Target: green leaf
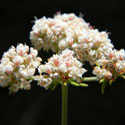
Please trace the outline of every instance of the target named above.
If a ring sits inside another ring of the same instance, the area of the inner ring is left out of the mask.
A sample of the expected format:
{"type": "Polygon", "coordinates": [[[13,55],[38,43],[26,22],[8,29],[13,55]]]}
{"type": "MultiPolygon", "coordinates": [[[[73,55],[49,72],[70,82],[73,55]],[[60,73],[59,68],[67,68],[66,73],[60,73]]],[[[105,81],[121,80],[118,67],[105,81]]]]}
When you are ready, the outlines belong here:
{"type": "Polygon", "coordinates": [[[125,79],[125,75],[122,75],[122,78],[125,79]]]}
{"type": "Polygon", "coordinates": [[[106,87],[107,81],[107,80],[104,80],[101,87],[101,92],[103,95],[106,87]]]}
{"type": "Polygon", "coordinates": [[[70,84],[74,86],[81,87],[88,87],[88,84],[83,83],[79,83],[72,81],[70,81],[70,84]]]}
{"type": "Polygon", "coordinates": [[[125,79],[125,75],[121,74],[121,75],[118,76],[122,78],[125,79]]]}
{"type": "Polygon", "coordinates": [[[88,84],[84,83],[83,83],[78,84],[82,87],[88,87],[88,84]]]}
{"type": "Polygon", "coordinates": [[[110,80],[109,83],[109,85],[112,85],[113,80],[110,80]]]}
{"type": "Polygon", "coordinates": [[[101,79],[99,82],[99,83],[103,83],[105,79],[101,79]]]}
{"type": "Polygon", "coordinates": [[[100,66],[97,62],[95,63],[97,67],[101,67],[100,66]]]}
{"type": "Polygon", "coordinates": [[[46,91],[47,90],[53,87],[53,83],[50,84],[50,85],[46,87],[46,91]]]}
{"type": "Polygon", "coordinates": [[[51,90],[53,90],[51,91],[55,90],[59,83],[57,82],[55,82],[51,90]]]}
{"type": "Polygon", "coordinates": [[[70,81],[70,84],[74,86],[77,86],[78,88],[79,84],[73,81],[70,81]]]}

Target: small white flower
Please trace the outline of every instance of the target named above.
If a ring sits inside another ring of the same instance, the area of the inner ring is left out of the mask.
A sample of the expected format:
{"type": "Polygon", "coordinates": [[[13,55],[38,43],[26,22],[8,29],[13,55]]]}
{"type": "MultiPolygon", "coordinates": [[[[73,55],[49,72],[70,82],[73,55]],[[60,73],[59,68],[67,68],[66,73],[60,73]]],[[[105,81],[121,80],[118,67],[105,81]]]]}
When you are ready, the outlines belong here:
{"type": "Polygon", "coordinates": [[[16,48],[17,53],[21,56],[22,56],[29,51],[29,47],[27,45],[19,44],[16,48]]]}
{"type": "Polygon", "coordinates": [[[36,49],[30,48],[30,54],[34,57],[36,57],[38,55],[38,51],[36,49]]]}
{"type": "Polygon", "coordinates": [[[120,72],[123,68],[122,61],[121,63],[120,61],[116,63],[116,67],[115,67],[117,72],[120,72]]]}
{"type": "Polygon", "coordinates": [[[22,56],[16,55],[18,56],[16,56],[11,60],[16,64],[14,65],[18,65],[24,62],[24,58],[20,57],[22,56]]]}
{"type": "Polygon", "coordinates": [[[10,64],[8,64],[4,66],[4,69],[6,73],[11,74],[13,70],[13,66],[10,64]]]}
{"type": "Polygon", "coordinates": [[[60,41],[58,46],[59,46],[60,49],[63,49],[67,47],[68,45],[67,41],[65,39],[60,41]]]}

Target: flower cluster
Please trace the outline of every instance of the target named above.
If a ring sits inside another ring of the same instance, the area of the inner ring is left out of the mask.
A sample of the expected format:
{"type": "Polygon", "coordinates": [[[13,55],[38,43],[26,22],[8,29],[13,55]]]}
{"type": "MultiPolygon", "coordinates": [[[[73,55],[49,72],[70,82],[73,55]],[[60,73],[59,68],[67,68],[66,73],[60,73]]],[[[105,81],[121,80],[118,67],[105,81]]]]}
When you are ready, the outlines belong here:
{"type": "Polygon", "coordinates": [[[86,69],[82,68],[82,63],[77,60],[74,56],[74,52],[68,49],[65,49],[65,50],[61,52],[63,53],[53,55],[45,65],[40,65],[38,69],[40,74],[40,75],[35,78],[38,82],[38,84],[46,88],[49,85],[54,81],[62,83],[60,82],[70,79],[72,79],[78,82],[80,82],[80,78],[82,78],[82,76],[86,71],[86,69]]]}
{"type": "Polygon", "coordinates": [[[91,65],[94,65],[97,59],[98,59],[102,58],[107,51],[113,48],[113,44],[112,46],[111,41],[108,37],[108,34],[105,32],[100,32],[96,29],[94,29],[80,17],[78,17],[74,14],[58,14],[53,17],[55,18],[48,18],[44,17],[35,21],[35,25],[33,27],[31,32],[30,33],[30,37],[31,41],[35,48],[39,50],[42,48],[45,50],[51,50],[54,52],[58,52],[64,49],[69,48],[73,50],[76,54],[76,57],[81,61],[89,61],[91,65]]]}
{"type": "Polygon", "coordinates": [[[38,81],[38,85],[46,88],[50,88],[55,87],[59,83],[61,84],[65,82],[69,83],[76,86],[82,86],[84,87],[88,85],[80,82],[85,82],[90,80],[98,80],[103,83],[101,88],[104,88],[106,82],[112,83],[112,81],[115,81],[117,77],[121,77],[125,78],[125,53],[124,49],[118,50],[115,49],[108,36],[108,33],[104,31],[100,32],[99,30],[94,28],[88,23],[86,23],[82,17],[77,17],[74,13],[68,14],[62,14],[58,13],[52,18],[48,18],[44,17],[40,19],[35,20],[35,23],[30,34],[30,38],[33,45],[36,49],[30,48],[30,52],[28,45],[19,44],[16,48],[12,46],[8,51],[3,54],[3,57],[0,62],[0,86],[4,87],[8,85],[11,92],[16,92],[20,89],[30,89],[30,81],[34,80],[38,81]],[[48,61],[44,65],[39,63],[43,60],[39,57],[37,57],[38,51],[36,51],[42,49],[46,51],[51,50],[57,53],[48,59],[48,61]],[[88,70],[82,67],[86,61],[90,63],[93,68],[93,74],[97,76],[91,79],[87,78],[81,76],[88,70]],[[34,75],[37,67],[40,75],[34,75]]]}
{"type": "Polygon", "coordinates": [[[41,64],[39,63],[43,60],[39,57],[37,57],[38,51],[32,48],[31,47],[29,52],[29,47],[27,45],[19,44],[16,48],[13,46],[6,52],[4,53],[0,62],[0,86],[4,87],[9,86],[10,92],[16,92],[20,89],[26,89],[26,90],[30,89],[30,84],[29,84],[33,79],[35,72],[36,68],[41,64]]]}
{"type": "Polygon", "coordinates": [[[97,60],[97,65],[99,65],[95,67],[93,71],[93,75],[94,73],[99,79],[103,79],[103,78],[108,80],[113,81],[119,76],[123,77],[123,76],[125,73],[125,53],[124,49],[119,50],[119,51],[115,49],[113,50],[112,50],[108,52],[107,51],[107,55],[105,55],[105,58],[97,60]]]}
{"type": "Polygon", "coordinates": [[[43,48],[44,50],[48,50],[50,49],[55,52],[56,52],[65,48],[72,45],[75,39],[74,40],[75,30],[78,29],[84,29],[88,28],[88,24],[81,18],[76,17],[74,14],[65,14],[61,15],[59,14],[52,18],[48,18],[44,17],[40,19],[35,21],[35,25],[33,27],[31,32],[30,33],[30,37],[31,41],[35,48],[39,50],[39,49],[43,48]]]}
{"type": "Polygon", "coordinates": [[[109,38],[108,39],[108,35],[107,33],[103,31],[104,32],[100,32],[96,29],[88,29],[90,30],[85,30],[79,31],[78,36],[78,43],[74,43],[72,46],[72,47],[76,54],[77,58],[81,61],[88,61],[91,65],[95,65],[96,61],[97,60],[103,58],[107,52],[108,51],[112,50],[113,46],[109,38]]]}

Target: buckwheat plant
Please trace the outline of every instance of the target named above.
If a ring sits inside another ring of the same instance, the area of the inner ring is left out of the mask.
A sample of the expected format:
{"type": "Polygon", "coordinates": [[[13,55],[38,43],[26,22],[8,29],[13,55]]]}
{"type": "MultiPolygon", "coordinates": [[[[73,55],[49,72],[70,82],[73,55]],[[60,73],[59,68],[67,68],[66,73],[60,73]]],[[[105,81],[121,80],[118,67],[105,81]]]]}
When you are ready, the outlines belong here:
{"type": "Polygon", "coordinates": [[[125,78],[125,49],[117,50],[115,49],[108,36],[108,33],[104,31],[100,32],[96,29],[92,27],[89,23],[86,23],[82,17],[77,17],[74,13],[68,14],[62,14],[58,13],[52,18],[48,18],[44,17],[40,19],[36,19],[34,25],[30,34],[30,38],[31,42],[34,47],[29,48],[28,45],[18,44],[16,48],[13,46],[6,52],[4,53],[0,62],[0,87],[9,87],[10,93],[15,93],[21,89],[29,90],[31,86],[30,84],[33,80],[37,81],[37,84],[46,89],[50,89],[54,90],[58,85],[62,85],[62,125],[67,125],[67,107],[68,85],[70,84],[74,86],[81,87],[86,87],[89,85],[85,82],[98,81],[101,85],[101,92],[104,93],[104,90],[107,83],[111,85],[115,80],[119,77],[125,78]],[[46,51],[50,50],[55,54],[47,60],[49,62],[41,63],[42,59],[39,57],[37,57],[38,51],[42,49],[46,51]],[[84,74],[88,71],[84,68],[84,64],[88,61],[93,68],[92,72],[94,76],[84,77],[84,74]],[[36,72],[38,69],[38,75],[36,72]]]}

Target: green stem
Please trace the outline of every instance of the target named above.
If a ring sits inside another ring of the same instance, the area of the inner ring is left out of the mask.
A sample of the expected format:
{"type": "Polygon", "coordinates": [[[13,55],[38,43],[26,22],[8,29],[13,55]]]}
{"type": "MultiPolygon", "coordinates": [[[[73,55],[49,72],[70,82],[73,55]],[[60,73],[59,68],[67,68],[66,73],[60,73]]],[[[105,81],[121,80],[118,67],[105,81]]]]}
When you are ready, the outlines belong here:
{"type": "Polygon", "coordinates": [[[60,125],[67,125],[67,108],[68,94],[68,84],[66,83],[62,83],[62,124],[60,125]]]}
{"type": "Polygon", "coordinates": [[[99,81],[97,77],[86,77],[82,78],[82,81],[85,82],[90,82],[95,81],[99,81]]]}

